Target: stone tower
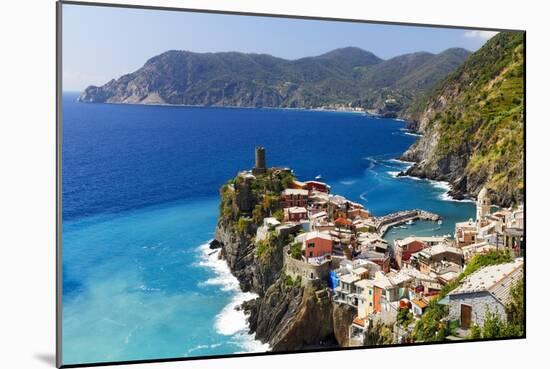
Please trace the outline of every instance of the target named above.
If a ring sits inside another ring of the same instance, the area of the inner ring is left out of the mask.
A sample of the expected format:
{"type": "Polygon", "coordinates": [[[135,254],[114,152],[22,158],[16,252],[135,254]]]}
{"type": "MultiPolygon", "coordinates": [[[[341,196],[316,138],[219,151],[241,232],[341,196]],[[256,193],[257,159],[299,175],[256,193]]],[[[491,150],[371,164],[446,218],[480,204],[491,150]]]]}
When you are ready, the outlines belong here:
{"type": "Polygon", "coordinates": [[[480,222],[486,216],[490,214],[491,207],[491,203],[488,194],[487,190],[484,186],[479,193],[477,198],[476,209],[476,218],[477,222],[480,222]]]}
{"type": "Polygon", "coordinates": [[[258,146],[255,150],[255,166],[252,171],[254,175],[260,174],[264,174],[266,171],[266,166],[265,149],[264,147],[258,146]]]}

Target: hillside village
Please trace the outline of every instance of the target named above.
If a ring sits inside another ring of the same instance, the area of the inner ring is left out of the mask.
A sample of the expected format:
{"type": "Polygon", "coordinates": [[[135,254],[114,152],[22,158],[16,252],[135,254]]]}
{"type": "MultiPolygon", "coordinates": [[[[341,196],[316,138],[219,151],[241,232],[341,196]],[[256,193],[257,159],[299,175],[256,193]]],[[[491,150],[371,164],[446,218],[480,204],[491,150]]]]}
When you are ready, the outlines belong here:
{"type": "MultiPolygon", "coordinates": [[[[419,219],[436,222],[441,221],[439,216],[419,209],[406,210],[376,218],[363,206],[331,192],[330,186],[318,180],[298,181],[289,168],[267,168],[265,162],[265,149],[259,146],[256,150],[256,165],[252,170],[240,172],[236,180],[251,181],[281,173],[287,178],[281,191],[273,191],[263,197],[272,202],[267,211],[240,215],[239,224],[257,223],[253,240],[257,258],[261,258],[272,239],[284,239],[282,274],[287,284],[313,287],[319,296],[326,291],[334,305],[347,305],[353,312],[353,319],[349,322],[347,346],[354,346],[491,337],[481,335],[487,319],[505,326],[511,318],[517,325],[518,317],[510,318],[510,305],[514,304],[512,290],[522,287],[524,246],[523,205],[493,211],[486,188],[480,190],[476,204],[476,217],[456,224],[454,237],[419,237],[411,235],[390,244],[382,237],[391,227],[410,224],[419,219]]],[[[513,334],[522,335],[520,328],[513,330],[513,334]]],[[[231,183],[225,191],[235,191],[231,183]]]]}

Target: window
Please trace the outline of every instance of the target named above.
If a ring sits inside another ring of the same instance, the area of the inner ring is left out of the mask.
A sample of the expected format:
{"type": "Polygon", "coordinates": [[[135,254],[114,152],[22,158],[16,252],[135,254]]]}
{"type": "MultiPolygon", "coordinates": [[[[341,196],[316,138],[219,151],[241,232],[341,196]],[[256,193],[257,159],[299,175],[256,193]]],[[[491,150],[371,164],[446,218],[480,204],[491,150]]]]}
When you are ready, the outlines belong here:
{"type": "Polygon", "coordinates": [[[314,248],[315,247],[315,243],[308,243],[308,248],[314,248]]]}
{"type": "Polygon", "coordinates": [[[369,290],[369,294],[371,297],[372,293],[372,290],[369,290]]]}

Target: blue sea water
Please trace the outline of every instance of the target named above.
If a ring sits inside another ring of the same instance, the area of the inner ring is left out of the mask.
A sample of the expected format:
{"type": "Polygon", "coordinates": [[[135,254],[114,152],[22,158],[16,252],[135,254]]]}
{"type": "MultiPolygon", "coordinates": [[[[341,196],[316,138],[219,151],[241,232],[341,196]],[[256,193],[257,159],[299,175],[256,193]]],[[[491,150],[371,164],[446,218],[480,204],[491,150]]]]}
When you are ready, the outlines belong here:
{"type": "Polygon", "coordinates": [[[403,121],[384,119],[372,119],[360,114],[273,109],[208,108],[76,103],[76,94],[66,92],[63,97],[63,233],[63,360],[65,364],[209,355],[266,350],[266,346],[248,336],[243,313],[233,308],[241,302],[254,296],[239,291],[238,284],[224,264],[204,246],[213,236],[217,216],[219,187],[238,172],[253,166],[255,145],[266,147],[268,166],[290,166],[302,181],[319,175],[332,186],[332,190],[364,205],[375,215],[411,208],[422,208],[443,215],[444,221],[440,228],[432,222],[420,222],[406,229],[397,229],[386,234],[389,240],[408,235],[453,234],[454,222],[474,217],[473,203],[446,200],[444,184],[394,176],[409,164],[393,160],[417,139],[405,133],[403,121]]]}

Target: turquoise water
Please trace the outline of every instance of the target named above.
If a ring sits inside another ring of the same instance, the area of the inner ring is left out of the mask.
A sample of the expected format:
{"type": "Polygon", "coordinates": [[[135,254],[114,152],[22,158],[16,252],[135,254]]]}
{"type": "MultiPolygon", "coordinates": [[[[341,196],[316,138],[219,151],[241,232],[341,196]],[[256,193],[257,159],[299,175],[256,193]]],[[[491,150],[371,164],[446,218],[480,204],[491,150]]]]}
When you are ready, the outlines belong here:
{"type": "Polygon", "coordinates": [[[440,230],[432,222],[419,222],[412,227],[388,232],[387,239],[413,234],[421,235],[453,233],[454,222],[475,216],[473,203],[447,200],[443,184],[408,178],[394,178],[395,173],[408,165],[393,160],[416,139],[403,132],[403,121],[374,119],[357,114],[271,109],[229,109],[87,104],[75,103],[75,94],[64,94],[63,105],[63,363],[68,364],[108,361],[151,359],[261,351],[268,349],[248,335],[244,315],[233,308],[241,302],[254,296],[239,291],[237,282],[228,269],[205,245],[213,236],[217,216],[219,187],[239,171],[252,167],[254,146],[266,146],[268,164],[291,166],[302,181],[321,175],[332,187],[333,191],[363,204],[377,216],[403,209],[421,208],[441,214],[445,218],[440,230]]]}
{"type": "Polygon", "coordinates": [[[201,201],[167,204],[110,216],[98,216],[65,223],[63,256],[67,274],[71,275],[71,280],[82,281],[63,301],[63,323],[64,363],[162,358],[258,350],[263,348],[244,332],[244,317],[235,312],[231,321],[231,315],[222,314],[227,305],[254,297],[239,292],[237,283],[224,263],[216,259],[216,255],[208,256],[200,245],[210,238],[215,225],[217,204],[215,199],[201,201]]]}

